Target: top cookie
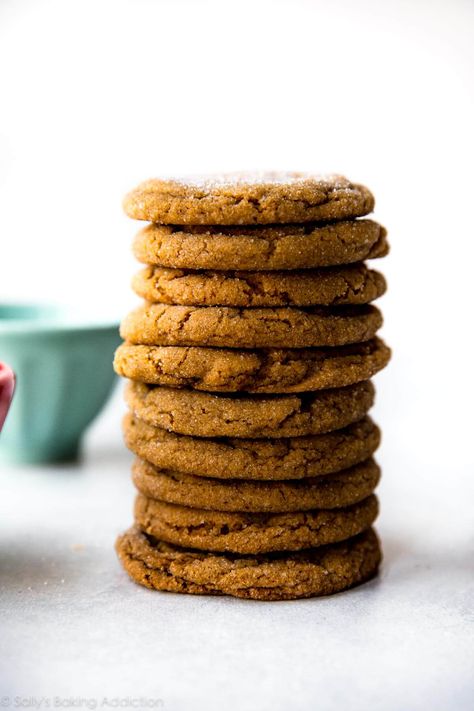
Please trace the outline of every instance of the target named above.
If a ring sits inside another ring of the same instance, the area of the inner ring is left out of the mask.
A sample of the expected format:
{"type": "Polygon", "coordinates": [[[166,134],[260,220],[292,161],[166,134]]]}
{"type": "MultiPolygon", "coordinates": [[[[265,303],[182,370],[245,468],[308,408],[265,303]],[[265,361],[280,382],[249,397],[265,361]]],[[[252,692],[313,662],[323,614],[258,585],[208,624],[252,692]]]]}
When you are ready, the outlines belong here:
{"type": "Polygon", "coordinates": [[[184,225],[243,225],[285,223],[320,222],[358,217],[370,213],[374,207],[374,197],[366,187],[352,182],[340,175],[317,175],[295,172],[264,172],[260,173],[231,173],[212,176],[166,179],[151,179],[142,183],[125,197],[123,205],[126,214],[132,218],[165,224],[184,225]]]}

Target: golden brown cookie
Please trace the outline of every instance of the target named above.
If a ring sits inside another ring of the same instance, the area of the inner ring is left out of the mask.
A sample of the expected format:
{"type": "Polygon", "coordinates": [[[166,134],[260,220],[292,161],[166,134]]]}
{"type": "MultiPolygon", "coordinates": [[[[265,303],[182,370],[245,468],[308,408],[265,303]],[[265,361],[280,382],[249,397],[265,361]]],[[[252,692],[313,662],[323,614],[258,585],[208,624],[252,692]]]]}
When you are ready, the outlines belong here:
{"type": "Polygon", "coordinates": [[[204,346],[238,348],[301,348],[319,346],[335,346],[365,341],[373,338],[382,324],[381,312],[373,305],[336,307],[282,308],[263,308],[197,307],[161,304],[151,304],[146,303],[132,312],[122,321],[120,332],[123,339],[134,344],[172,346],[204,346]]]}
{"type": "Polygon", "coordinates": [[[230,595],[235,597],[269,601],[286,600],[333,594],[359,584],[374,577],[381,561],[381,552],[378,538],[372,529],[343,542],[300,552],[243,557],[230,554],[207,553],[183,548],[157,540],[133,527],[117,539],[116,550],[124,568],[133,581],[150,589],[191,594],[230,595]]]}
{"type": "Polygon", "coordinates": [[[259,481],[299,479],[329,474],[352,466],[365,460],[377,450],[381,437],[379,429],[368,416],[345,428],[326,434],[302,437],[264,440],[220,438],[216,439],[206,439],[174,434],[160,428],[150,426],[127,413],[124,419],[123,428],[125,441],[128,448],[138,456],[163,469],[174,470],[198,476],[226,479],[251,479],[259,481]]]}
{"type": "Polygon", "coordinates": [[[168,503],[210,510],[241,512],[281,512],[302,511],[319,508],[326,509],[338,508],[351,505],[362,500],[371,494],[379,482],[380,468],[372,458],[337,473],[313,478],[266,482],[238,479],[229,479],[223,480],[186,474],[174,471],[159,469],[143,460],[137,459],[132,468],[132,478],[137,489],[148,498],[160,500],[168,503]]]}
{"type": "Polygon", "coordinates": [[[378,503],[375,495],[371,495],[362,501],[347,507],[336,509],[319,509],[302,512],[272,513],[252,513],[212,511],[171,504],[148,498],[138,493],[135,504],[135,521],[140,528],[149,535],[169,543],[200,550],[246,554],[258,554],[279,551],[295,551],[341,541],[356,535],[370,527],[378,513],[378,503]]]}
{"type": "Polygon", "coordinates": [[[336,220],[366,215],[374,209],[374,197],[366,187],[352,182],[340,175],[320,175],[292,172],[263,172],[259,173],[233,173],[185,178],[151,179],[142,183],[124,198],[124,211],[132,218],[165,224],[184,225],[244,225],[336,220]]]}
{"type": "Polygon", "coordinates": [[[340,387],[369,379],[388,364],[391,351],[378,337],[365,342],[338,347],[305,349],[271,349],[249,350],[173,346],[152,346],[124,343],[116,351],[114,362],[115,371],[121,376],[151,384],[216,392],[287,393],[340,387]]]}
{"type": "Polygon", "coordinates": [[[375,391],[371,380],[340,388],[296,395],[279,395],[225,396],[184,389],[178,390],[131,381],[126,388],[126,400],[132,412],[140,419],[155,427],[159,427],[175,433],[200,437],[237,437],[264,438],[296,437],[328,432],[342,428],[361,419],[373,404],[375,391]]]}
{"type": "Polygon", "coordinates": [[[332,223],[322,226],[312,224],[296,225],[281,225],[246,227],[210,227],[188,226],[184,228],[152,224],[140,230],[134,241],[133,250],[137,259],[143,263],[173,268],[227,270],[281,270],[313,268],[347,264],[386,256],[389,250],[386,229],[370,219],[332,223]]]}
{"type": "Polygon", "coordinates": [[[149,266],[137,273],[132,283],[135,292],[149,302],[194,306],[276,307],[281,306],[298,306],[367,304],[382,296],[386,289],[386,283],[382,274],[359,263],[343,267],[329,267],[322,269],[279,272],[207,271],[193,271],[149,266]]]}

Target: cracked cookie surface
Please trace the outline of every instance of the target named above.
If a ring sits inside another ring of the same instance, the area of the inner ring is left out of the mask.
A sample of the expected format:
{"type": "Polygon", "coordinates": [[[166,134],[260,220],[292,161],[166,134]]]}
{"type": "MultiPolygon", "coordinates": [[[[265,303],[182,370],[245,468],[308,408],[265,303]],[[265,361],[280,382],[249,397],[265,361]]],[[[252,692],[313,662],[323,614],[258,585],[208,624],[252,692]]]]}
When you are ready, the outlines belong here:
{"type": "Polygon", "coordinates": [[[261,307],[367,304],[382,296],[386,289],[385,279],[378,271],[368,269],[364,264],[356,264],[344,267],[331,267],[315,270],[255,272],[245,271],[196,271],[148,266],[133,277],[132,285],[135,292],[149,302],[193,306],[261,307]]]}
{"type": "Polygon", "coordinates": [[[231,173],[212,176],[146,180],[125,196],[123,206],[127,215],[132,218],[165,224],[186,225],[242,225],[335,220],[365,215],[373,210],[375,202],[372,194],[365,186],[355,183],[340,175],[321,175],[293,172],[264,172],[260,173],[231,173]]]}
{"type": "Polygon", "coordinates": [[[159,427],[180,434],[202,437],[235,437],[266,438],[295,437],[328,432],[342,428],[361,419],[373,405],[375,390],[371,380],[344,387],[296,395],[275,395],[225,396],[184,389],[180,390],[159,386],[151,386],[131,380],[126,388],[125,397],[130,410],[140,419],[155,427],[159,427]]]}
{"type": "Polygon", "coordinates": [[[381,437],[379,429],[368,416],[345,428],[327,434],[302,437],[265,440],[226,438],[200,438],[176,434],[149,425],[128,413],[123,420],[123,432],[127,447],[138,456],[161,468],[201,476],[224,479],[250,479],[260,481],[299,479],[324,475],[342,470],[365,460],[377,450],[381,437]]]}
{"type": "Polygon", "coordinates": [[[133,581],[150,589],[192,594],[229,595],[240,598],[273,601],[294,599],[333,594],[368,580],[376,574],[381,560],[380,544],[372,528],[357,536],[341,543],[298,552],[247,557],[225,554],[207,553],[175,546],[153,538],[132,527],[117,539],[116,550],[123,567],[133,581]]]}
{"type": "Polygon", "coordinates": [[[312,224],[298,225],[286,225],[230,227],[171,226],[152,224],[139,231],[134,240],[133,249],[136,258],[142,263],[173,268],[227,270],[287,270],[313,268],[335,265],[345,265],[364,260],[386,256],[389,250],[386,229],[370,219],[338,222],[322,226],[312,224]]]}
{"type": "Polygon", "coordinates": [[[153,346],[124,343],[115,351],[114,368],[119,375],[146,383],[179,388],[184,387],[211,392],[283,393],[300,392],[346,386],[370,378],[387,365],[390,357],[390,350],[378,337],[366,342],[331,348],[240,350],[234,349],[174,346],[153,346]]]}
{"type": "Polygon", "coordinates": [[[230,479],[224,480],[195,476],[174,471],[158,469],[144,460],[137,459],[132,468],[132,478],[136,488],[146,497],[170,503],[210,510],[242,512],[280,512],[303,511],[318,508],[330,509],[348,506],[363,500],[373,492],[380,479],[380,468],[372,458],[337,473],[307,479],[264,482],[230,479]]]}
{"type": "Polygon", "coordinates": [[[301,550],[344,540],[360,533],[371,526],[378,514],[378,504],[376,496],[372,495],[353,505],[336,509],[317,509],[300,512],[272,513],[226,512],[193,508],[150,499],[138,493],[135,503],[135,523],[147,534],[172,544],[208,551],[254,554],[291,550],[301,550]]]}
{"type": "Polygon", "coordinates": [[[373,305],[347,306],[343,307],[273,308],[199,307],[146,303],[131,312],[122,322],[120,332],[123,339],[134,344],[148,345],[203,346],[239,348],[299,348],[323,346],[336,346],[370,340],[382,325],[381,312],[373,305]]]}

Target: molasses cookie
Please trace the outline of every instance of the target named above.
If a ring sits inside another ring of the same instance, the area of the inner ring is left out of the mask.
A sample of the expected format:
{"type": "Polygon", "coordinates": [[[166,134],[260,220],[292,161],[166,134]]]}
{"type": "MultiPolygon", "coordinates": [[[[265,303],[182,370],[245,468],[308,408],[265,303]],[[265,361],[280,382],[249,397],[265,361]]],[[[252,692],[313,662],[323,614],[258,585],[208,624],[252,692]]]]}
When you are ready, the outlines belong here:
{"type": "Polygon", "coordinates": [[[142,183],[125,197],[123,205],[127,215],[132,218],[165,224],[182,225],[243,225],[337,220],[365,215],[372,211],[375,203],[372,193],[364,186],[354,183],[341,175],[317,175],[295,172],[262,172],[258,173],[233,173],[185,178],[151,179],[142,183]]]}
{"type": "Polygon", "coordinates": [[[330,267],[323,269],[279,272],[217,271],[193,271],[149,266],[137,273],[132,283],[135,292],[149,302],[194,306],[274,307],[283,306],[295,306],[367,304],[383,295],[386,289],[386,283],[383,275],[361,263],[343,267],[330,267]]]}
{"type": "Polygon", "coordinates": [[[128,343],[122,344],[115,353],[114,368],[119,375],[150,384],[215,392],[290,393],[340,387],[369,379],[388,364],[391,350],[377,337],[366,342],[331,348],[245,350],[197,347],[136,345],[128,343]]]}
{"type": "Polygon", "coordinates": [[[346,428],[325,434],[303,437],[262,440],[227,438],[199,438],[175,434],[160,428],[151,426],[127,413],[122,424],[126,446],[138,456],[160,468],[205,477],[225,479],[250,479],[259,481],[294,480],[324,475],[342,470],[364,461],[378,449],[381,437],[379,429],[368,416],[346,428]]]}
{"type": "Polygon", "coordinates": [[[359,584],[374,577],[381,561],[381,552],[378,539],[372,528],[355,537],[340,543],[293,553],[280,553],[245,557],[228,554],[218,554],[187,549],[163,542],[143,533],[137,527],[133,527],[117,539],[116,550],[124,568],[133,581],[150,589],[191,594],[231,595],[235,597],[270,601],[294,599],[333,594],[359,584]]]}
{"type": "Polygon", "coordinates": [[[238,348],[301,348],[319,346],[336,346],[365,341],[373,338],[382,324],[381,312],[374,306],[368,305],[337,307],[282,308],[261,308],[205,307],[158,304],[151,304],[146,303],[132,312],[122,321],[120,332],[123,339],[135,344],[170,346],[204,346],[238,348]]]}
{"type": "Polygon", "coordinates": [[[295,437],[328,432],[342,428],[361,419],[373,405],[375,390],[371,380],[344,387],[295,395],[281,395],[225,396],[183,389],[179,390],[158,386],[152,386],[132,381],[127,385],[125,397],[130,409],[138,418],[155,427],[159,427],[175,433],[200,437],[219,437],[266,438],[295,437]]]}
{"type": "Polygon", "coordinates": [[[186,507],[155,500],[138,494],[135,504],[135,520],[137,525],[149,535],[169,543],[201,550],[247,554],[259,554],[278,551],[299,550],[341,541],[356,535],[370,527],[378,514],[378,502],[374,494],[361,501],[348,507],[336,509],[317,509],[303,512],[263,513],[225,512],[186,507]]]}
{"type": "Polygon", "coordinates": [[[335,265],[345,265],[368,259],[385,257],[389,250],[386,228],[371,220],[359,220],[339,222],[318,226],[314,224],[229,227],[170,226],[151,224],[139,231],[133,243],[133,250],[138,261],[148,264],[182,269],[243,270],[287,270],[313,268],[335,265]]]}
{"type": "Polygon", "coordinates": [[[328,509],[344,507],[359,502],[371,494],[379,482],[380,468],[372,458],[337,473],[313,478],[267,482],[236,479],[221,480],[213,478],[195,476],[175,471],[159,469],[143,460],[137,459],[132,468],[132,478],[137,489],[148,498],[160,500],[169,503],[211,510],[242,512],[280,512],[303,511],[317,508],[328,509]]]}

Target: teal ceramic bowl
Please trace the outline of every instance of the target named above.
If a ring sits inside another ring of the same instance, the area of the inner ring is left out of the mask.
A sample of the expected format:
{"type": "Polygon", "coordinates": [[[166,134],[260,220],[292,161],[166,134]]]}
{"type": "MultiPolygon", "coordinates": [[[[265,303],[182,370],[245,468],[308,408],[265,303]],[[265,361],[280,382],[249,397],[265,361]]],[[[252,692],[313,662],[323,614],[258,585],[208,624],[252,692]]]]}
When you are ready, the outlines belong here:
{"type": "Polygon", "coordinates": [[[118,321],[86,319],[76,310],[46,305],[0,304],[0,360],[8,362],[16,376],[16,390],[9,414],[0,437],[0,459],[21,462],[35,463],[73,460],[78,457],[82,433],[100,411],[110,395],[115,379],[112,364],[114,350],[119,344],[118,321]]]}

